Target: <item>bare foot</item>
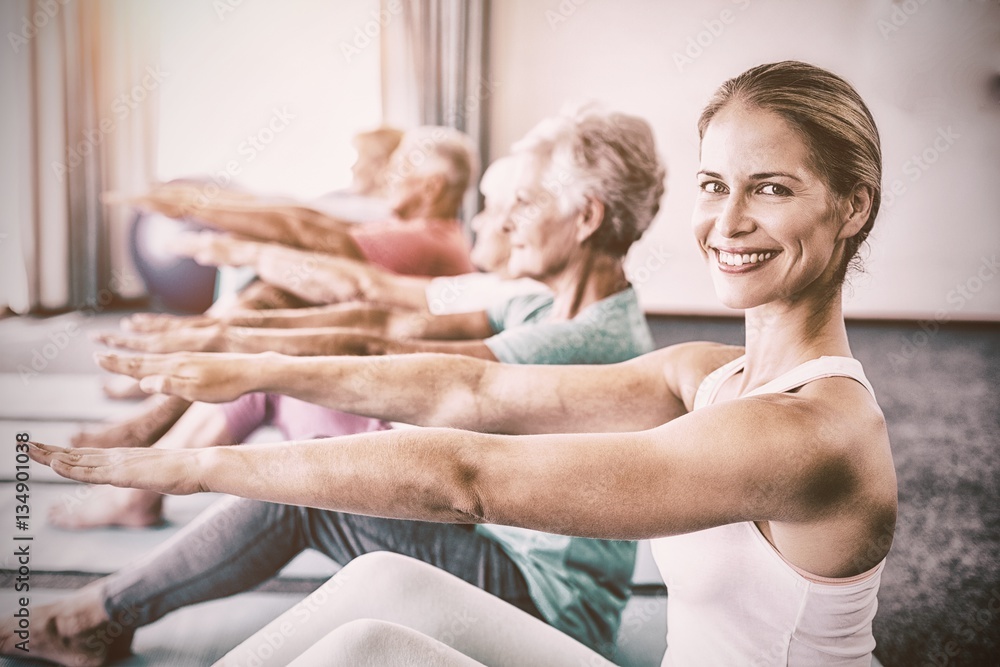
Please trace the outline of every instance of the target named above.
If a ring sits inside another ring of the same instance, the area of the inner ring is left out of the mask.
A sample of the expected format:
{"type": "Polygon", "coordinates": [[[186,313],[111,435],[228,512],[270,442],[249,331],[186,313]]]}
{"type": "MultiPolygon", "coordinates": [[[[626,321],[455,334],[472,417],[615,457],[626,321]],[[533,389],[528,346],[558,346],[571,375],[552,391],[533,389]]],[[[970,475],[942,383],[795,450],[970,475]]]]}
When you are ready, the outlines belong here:
{"type": "Polygon", "coordinates": [[[147,528],[162,523],[162,508],[163,496],[142,490],[96,486],[85,488],[88,492],[85,497],[67,495],[65,501],[52,507],[49,513],[49,522],[61,528],[78,530],[105,527],[147,528]]]}
{"type": "Polygon", "coordinates": [[[0,623],[0,654],[23,658],[40,659],[71,667],[97,667],[128,655],[135,629],[134,620],[128,625],[111,620],[105,611],[99,589],[91,584],[62,600],[31,610],[30,628],[21,627],[17,618],[6,616],[0,623]]]}
{"type": "Polygon", "coordinates": [[[140,389],[138,381],[133,378],[125,376],[116,376],[106,379],[102,386],[103,393],[109,398],[119,400],[143,399],[148,397],[148,394],[140,389]]]}
{"type": "Polygon", "coordinates": [[[190,403],[177,397],[161,395],[148,397],[141,405],[142,412],[137,416],[122,422],[106,425],[94,431],[82,431],[73,436],[70,441],[70,446],[103,448],[120,447],[143,447],[152,445],[170,429],[177,420],[186,410],[190,403]]]}

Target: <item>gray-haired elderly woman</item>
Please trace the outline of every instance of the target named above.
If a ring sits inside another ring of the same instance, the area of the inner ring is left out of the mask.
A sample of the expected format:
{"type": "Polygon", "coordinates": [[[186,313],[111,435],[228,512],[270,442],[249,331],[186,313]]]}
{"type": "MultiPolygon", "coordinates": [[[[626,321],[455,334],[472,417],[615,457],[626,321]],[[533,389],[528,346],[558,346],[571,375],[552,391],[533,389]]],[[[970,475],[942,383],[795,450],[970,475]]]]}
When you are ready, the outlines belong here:
{"type": "MultiPolygon", "coordinates": [[[[433,427],[475,425],[489,432],[474,386],[496,361],[512,364],[617,363],[652,350],[648,326],[623,270],[624,254],[648,227],[659,207],[665,171],[656,155],[652,132],[645,120],[587,108],[548,119],[537,126],[501,161],[504,183],[474,223],[481,233],[500,225],[510,241],[509,276],[536,278],[552,292],[518,297],[490,310],[429,318],[428,327],[439,340],[384,341],[388,352],[446,352],[454,354],[407,354],[390,358],[186,353],[166,356],[103,357],[104,368],[144,378],[144,386],[197,401],[222,402],[260,391],[283,394],[341,411],[433,427]]],[[[131,631],[181,606],[245,590],[269,578],[300,551],[313,546],[343,565],[364,554],[384,550],[418,559],[512,603],[511,611],[537,617],[606,655],[610,651],[629,591],[636,544],[626,541],[585,539],[499,526],[478,526],[376,518],[290,505],[235,499],[217,505],[154,557],[118,573],[62,603],[35,611],[35,619],[56,619],[33,635],[33,653],[61,662],[102,663],[104,644],[87,641],[101,628],[120,623],[131,631]],[[58,628],[75,628],[62,637],[58,628]],[[222,534],[206,540],[205,531],[222,534]]],[[[402,595],[418,582],[406,564],[383,569],[377,556],[369,584],[342,596],[341,606],[358,610],[385,597],[360,591],[368,586],[391,587],[402,595]]],[[[295,630],[296,644],[321,638],[337,614],[332,608],[295,630]]],[[[290,644],[287,650],[272,652],[267,664],[286,664],[296,653],[290,644]]],[[[289,435],[289,439],[310,439],[315,435],[289,435]]],[[[115,648],[128,648],[125,638],[115,648]]]]}

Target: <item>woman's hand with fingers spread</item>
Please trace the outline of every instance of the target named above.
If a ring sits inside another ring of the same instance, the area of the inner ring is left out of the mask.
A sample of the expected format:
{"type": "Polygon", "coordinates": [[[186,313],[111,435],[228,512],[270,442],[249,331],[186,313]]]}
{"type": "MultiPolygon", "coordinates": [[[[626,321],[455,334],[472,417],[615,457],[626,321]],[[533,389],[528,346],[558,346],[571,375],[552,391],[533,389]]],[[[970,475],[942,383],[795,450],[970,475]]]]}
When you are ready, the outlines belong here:
{"type": "Polygon", "coordinates": [[[161,332],[122,334],[106,332],[95,333],[92,337],[95,341],[111,347],[142,352],[165,353],[189,351],[194,352],[218,352],[225,351],[225,328],[221,325],[171,330],[161,332]]]}
{"type": "Polygon", "coordinates": [[[99,366],[111,372],[127,375],[140,380],[140,387],[148,393],[163,393],[178,396],[187,400],[217,403],[234,400],[244,394],[262,389],[255,385],[256,377],[255,371],[263,359],[271,357],[273,353],[252,354],[197,353],[182,352],[170,354],[120,355],[112,353],[100,353],[94,356],[99,366]]]}
{"type": "Polygon", "coordinates": [[[30,442],[28,453],[34,461],[48,466],[63,477],[91,484],[107,484],[119,487],[142,489],[167,494],[184,495],[208,490],[202,482],[205,469],[205,458],[211,454],[211,450],[161,450],[149,448],[90,448],[68,449],[30,442]]]}

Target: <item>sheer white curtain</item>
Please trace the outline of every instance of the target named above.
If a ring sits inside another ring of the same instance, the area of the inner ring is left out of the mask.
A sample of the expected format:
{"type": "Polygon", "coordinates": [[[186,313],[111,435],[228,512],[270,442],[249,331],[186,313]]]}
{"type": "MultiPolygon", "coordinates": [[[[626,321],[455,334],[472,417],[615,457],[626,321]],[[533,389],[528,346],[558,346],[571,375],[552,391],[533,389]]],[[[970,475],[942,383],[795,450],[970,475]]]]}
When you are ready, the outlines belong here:
{"type": "MultiPolygon", "coordinates": [[[[381,0],[381,17],[384,27],[381,34],[383,115],[386,123],[404,128],[424,124],[452,126],[469,134],[479,147],[483,165],[488,161],[488,120],[489,99],[496,86],[491,78],[488,55],[490,0],[381,0]]],[[[466,211],[470,216],[478,207],[476,194],[471,192],[466,211]]]]}
{"type": "Polygon", "coordinates": [[[1,202],[4,223],[0,238],[3,276],[0,303],[20,312],[103,306],[115,297],[140,295],[143,286],[130,269],[126,240],[128,219],[124,210],[104,208],[99,199],[103,190],[135,190],[149,182],[154,164],[156,91],[166,74],[158,69],[154,12],[158,4],[111,0],[64,2],[53,0],[12,0],[0,4],[0,22],[12,53],[2,58],[2,87],[7,108],[0,132],[5,158],[1,202]]]}

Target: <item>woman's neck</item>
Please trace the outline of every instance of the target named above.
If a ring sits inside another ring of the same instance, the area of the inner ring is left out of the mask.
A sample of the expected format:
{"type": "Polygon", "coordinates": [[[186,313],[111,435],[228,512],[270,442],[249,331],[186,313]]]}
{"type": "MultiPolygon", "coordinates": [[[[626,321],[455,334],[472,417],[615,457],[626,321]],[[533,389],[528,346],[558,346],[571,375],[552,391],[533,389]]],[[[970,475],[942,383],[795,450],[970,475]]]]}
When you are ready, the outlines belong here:
{"type": "Polygon", "coordinates": [[[621,258],[612,257],[604,254],[590,254],[552,278],[544,281],[554,294],[554,303],[550,320],[570,320],[587,307],[627,288],[629,284],[625,276],[621,258]]]}
{"type": "Polygon", "coordinates": [[[783,301],[773,302],[746,311],[746,363],[742,377],[740,394],[758,387],[806,361],[822,356],[851,356],[842,310],[841,293],[839,289],[835,293],[801,298],[793,302],[783,301]]]}

